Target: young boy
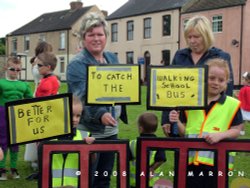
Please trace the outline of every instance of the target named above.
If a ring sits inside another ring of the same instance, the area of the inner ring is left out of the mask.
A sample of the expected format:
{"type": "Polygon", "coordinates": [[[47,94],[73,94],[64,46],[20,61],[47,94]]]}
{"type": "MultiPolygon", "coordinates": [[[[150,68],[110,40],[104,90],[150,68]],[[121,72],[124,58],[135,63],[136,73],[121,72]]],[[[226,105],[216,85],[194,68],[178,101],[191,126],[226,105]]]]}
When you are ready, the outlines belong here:
{"type": "MultiPolygon", "coordinates": [[[[137,121],[138,129],[141,138],[142,137],[156,137],[155,133],[157,129],[158,124],[158,120],[157,116],[153,113],[149,112],[145,112],[139,116],[137,121]]],[[[150,151],[150,174],[151,174],[155,175],[150,179],[149,186],[152,187],[154,186],[154,183],[160,178],[156,175],[161,172],[159,167],[166,161],[166,158],[164,150],[158,150],[156,151],[150,151]]],[[[136,187],[136,150],[137,140],[133,140],[131,141],[130,142],[130,186],[132,188],[136,187]]]]}
{"type": "MultiPolygon", "coordinates": [[[[46,51],[37,55],[35,59],[35,63],[38,67],[39,74],[43,77],[42,78],[38,86],[35,93],[35,97],[43,97],[48,96],[55,95],[58,93],[59,87],[59,82],[57,78],[58,77],[54,75],[53,72],[55,69],[57,64],[57,60],[56,56],[53,53],[46,51]]],[[[38,172],[34,172],[25,179],[30,180],[37,179],[38,177],[38,172]]],[[[38,142],[37,145],[39,144],[38,142]]]]}
{"type": "MultiPolygon", "coordinates": [[[[169,115],[170,122],[177,122],[180,134],[188,138],[204,138],[208,144],[214,144],[224,139],[231,138],[236,138],[239,136],[243,126],[242,121],[243,123],[242,115],[240,109],[240,101],[225,94],[225,92],[229,78],[229,69],[226,61],[218,58],[208,60],[207,64],[209,68],[208,73],[208,107],[204,110],[186,110],[185,113],[180,116],[179,112],[172,110],[169,115]]],[[[187,172],[194,172],[194,176],[187,176],[187,181],[186,188],[204,188],[217,187],[217,170],[215,165],[214,167],[214,152],[205,150],[207,151],[189,151],[187,172]],[[204,176],[198,175],[202,172],[204,176]],[[213,176],[209,175],[212,173],[214,174],[213,176]]],[[[229,157],[229,169],[233,168],[233,156],[230,152],[229,157]]]]}
{"type": "Polygon", "coordinates": [[[7,129],[5,113],[5,103],[8,102],[22,99],[27,98],[32,98],[33,96],[32,91],[28,83],[23,82],[18,80],[18,76],[22,69],[20,59],[16,57],[12,57],[8,58],[7,63],[5,67],[6,71],[6,79],[1,79],[0,82],[0,146],[2,149],[4,153],[4,157],[2,161],[0,161],[0,180],[7,180],[6,160],[7,158],[8,148],[10,151],[10,165],[11,175],[13,179],[15,179],[20,178],[20,177],[17,170],[18,152],[19,149],[18,146],[14,146],[8,147],[7,144],[8,143],[7,138],[7,129]]]}
{"type": "MultiPolygon", "coordinates": [[[[69,186],[78,187],[78,179],[80,177],[76,175],[76,172],[79,171],[79,158],[78,154],[70,153],[66,153],[62,154],[53,154],[52,159],[52,187],[69,186]],[[69,174],[68,173],[69,171],[74,172],[69,174]]],[[[74,132],[73,130],[74,134],[75,135],[67,137],[58,139],[61,140],[84,140],[89,144],[93,143],[95,139],[93,137],[89,137],[90,134],[88,132],[77,130],[77,126],[79,123],[83,108],[83,107],[82,103],[78,97],[74,96],[73,95],[72,107],[74,132]]]]}
{"type": "Polygon", "coordinates": [[[39,54],[35,60],[36,65],[37,64],[40,75],[42,75],[42,78],[37,88],[35,95],[37,97],[41,97],[46,96],[55,95],[58,93],[59,87],[59,82],[57,78],[58,77],[54,75],[53,72],[55,69],[57,64],[57,60],[56,56],[52,53],[48,52],[44,52],[44,53],[39,54]]]}

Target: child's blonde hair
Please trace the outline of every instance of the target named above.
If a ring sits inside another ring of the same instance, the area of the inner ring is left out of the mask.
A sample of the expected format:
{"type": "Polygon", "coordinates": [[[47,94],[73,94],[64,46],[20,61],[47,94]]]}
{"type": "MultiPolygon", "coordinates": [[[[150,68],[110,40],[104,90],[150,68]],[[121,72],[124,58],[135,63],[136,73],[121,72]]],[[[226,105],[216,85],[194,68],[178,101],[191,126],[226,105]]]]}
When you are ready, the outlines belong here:
{"type": "Polygon", "coordinates": [[[83,104],[79,97],[75,95],[73,95],[72,98],[72,105],[81,105],[82,107],[83,110],[83,104]]]}
{"type": "Polygon", "coordinates": [[[225,71],[227,81],[229,81],[230,73],[230,71],[229,66],[227,61],[221,58],[212,58],[214,59],[210,59],[204,64],[208,65],[209,68],[213,66],[214,66],[224,69],[225,71]]]}

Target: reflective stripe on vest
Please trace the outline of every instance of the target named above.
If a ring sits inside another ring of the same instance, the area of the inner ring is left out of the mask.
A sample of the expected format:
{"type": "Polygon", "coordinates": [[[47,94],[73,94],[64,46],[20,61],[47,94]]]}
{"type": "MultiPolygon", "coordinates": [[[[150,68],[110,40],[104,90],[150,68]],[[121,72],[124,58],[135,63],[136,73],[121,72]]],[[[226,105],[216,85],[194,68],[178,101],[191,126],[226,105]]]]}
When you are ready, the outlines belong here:
{"type": "MultiPolygon", "coordinates": [[[[224,132],[229,129],[234,117],[238,110],[240,106],[240,102],[232,97],[227,96],[224,104],[216,103],[209,112],[206,117],[205,110],[189,110],[185,111],[187,116],[187,120],[185,136],[189,138],[201,138],[205,135],[209,133],[213,133],[224,132]],[[218,113],[220,117],[218,120],[218,113]]],[[[189,151],[189,164],[199,165],[199,163],[211,166],[215,165],[214,164],[214,152],[210,151],[189,151]]],[[[235,152],[229,152],[229,169],[233,169],[233,157],[235,154],[235,152]]]]}
{"type": "MultiPolygon", "coordinates": [[[[53,187],[57,187],[67,185],[71,185],[75,187],[78,187],[78,177],[80,177],[76,175],[76,173],[79,169],[79,155],[75,153],[71,153],[67,154],[66,158],[64,161],[63,154],[53,154],[52,163],[52,185],[53,187]],[[63,163],[64,165],[64,169],[62,169],[63,167],[63,163]]],[[[82,140],[86,137],[90,135],[90,133],[89,132],[77,130],[73,140],[82,140]]]]}
{"type": "MultiPolygon", "coordinates": [[[[137,140],[133,140],[129,142],[130,148],[130,150],[132,154],[133,159],[130,162],[130,186],[136,187],[136,152],[137,140]]],[[[153,175],[155,175],[150,177],[149,186],[152,187],[159,178],[161,170],[160,166],[159,168],[156,169],[153,175]]],[[[156,153],[156,151],[150,151],[149,154],[150,152],[149,156],[150,160],[149,164],[152,165],[154,162],[155,157],[156,153]]]]}

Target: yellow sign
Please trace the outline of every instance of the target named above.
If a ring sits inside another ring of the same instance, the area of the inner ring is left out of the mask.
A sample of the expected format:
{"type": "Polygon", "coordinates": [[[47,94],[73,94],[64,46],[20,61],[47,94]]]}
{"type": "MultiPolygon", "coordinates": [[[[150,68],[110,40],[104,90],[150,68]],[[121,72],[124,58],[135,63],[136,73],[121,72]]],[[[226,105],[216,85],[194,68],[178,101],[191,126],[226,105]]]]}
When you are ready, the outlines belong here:
{"type": "Polygon", "coordinates": [[[94,65],[94,66],[90,65],[92,66],[88,66],[88,73],[87,100],[87,104],[109,104],[113,105],[115,104],[140,103],[140,71],[138,65],[106,65],[98,66],[94,65]]]}
{"type": "Polygon", "coordinates": [[[23,100],[10,102],[7,106],[8,112],[8,120],[10,136],[10,144],[14,144],[28,142],[37,140],[41,140],[46,138],[50,138],[71,133],[71,119],[70,115],[71,105],[70,106],[71,98],[66,94],[61,94],[61,95],[32,99],[23,100]]]}
{"type": "Polygon", "coordinates": [[[177,67],[150,67],[150,86],[148,87],[150,95],[149,100],[148,108],[200,108],[205,106],[207,98],[206,87],[207,86],[206,81],[207,69],[204,65],[204,67],[187,67],[183,68],[177,67]]]}

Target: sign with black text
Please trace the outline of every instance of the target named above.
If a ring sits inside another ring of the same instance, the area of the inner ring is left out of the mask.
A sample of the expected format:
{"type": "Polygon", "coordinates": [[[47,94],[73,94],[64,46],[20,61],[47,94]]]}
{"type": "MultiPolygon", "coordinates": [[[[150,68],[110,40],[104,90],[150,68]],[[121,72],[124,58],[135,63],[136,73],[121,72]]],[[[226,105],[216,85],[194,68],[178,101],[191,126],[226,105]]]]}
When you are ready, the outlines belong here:
{"type": "Polygon", "coordinates": [[[140,104],[140,69],[139,65],[123,65],[106,64],[102,65],[88,65],[87,90],[87,99],[86,104],[90,105],[94,105],[98,104],[102,105],[105,104],[109,105],[122,104],[140,104]]]}
{"type": "Polygon", "coordinates": [[[67,134],[71,134],[72,130],[71,116],[72,112],[72,94],[60,94],[58,95],[28,99],[14,101],[6,103],[7,122],[9,134],[9,141],[10,145],[37,141],[46,139],[56,137],[62,136],[67,134]]]}
{"type": "Polygon", "coordinates": [[[161,67],[163,66],[150,66],[150,81],[148,85],[148,97],[147,101],[148,109],[163,109],[167,108],[186,109],[194,109],[205,108],[207,101],[207,67],[205,66],[179,67],[175,66],[161,67]]]}

